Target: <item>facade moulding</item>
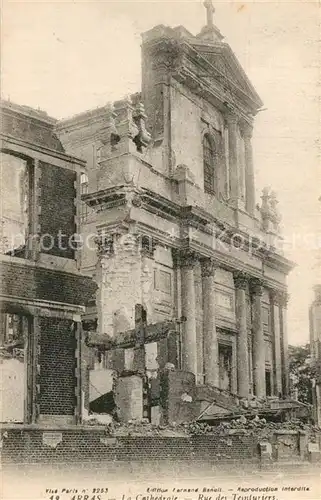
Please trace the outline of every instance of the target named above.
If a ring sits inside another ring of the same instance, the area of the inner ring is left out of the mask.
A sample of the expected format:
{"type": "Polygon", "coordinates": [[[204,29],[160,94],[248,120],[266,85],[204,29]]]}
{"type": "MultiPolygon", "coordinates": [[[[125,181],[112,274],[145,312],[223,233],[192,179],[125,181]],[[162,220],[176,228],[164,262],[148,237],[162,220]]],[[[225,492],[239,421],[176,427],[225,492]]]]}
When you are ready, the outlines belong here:
{"type": "MultiPolygon", "coordinates": [[[[251,250],[254,256],[264,260],[264,263],[277,270],[288,272],[294,267],[294,263],[286,259],[280,255],[275,254],[268,247],[259,237],[255,237],[237,228],[233,228],[223,223],[199,207],[191,206],[182,206],[147,189],[141,189],[133,187],[129,189],[141,197],[141,208],[153,214],[174,222],[184,223],[191,227],[197,228],[207,234],[210,234],[209,224],[213,223],[225,234],[220,234],[221,241],[225,243],[231,243],[232,239],[234,240],[236,234],[242,241],[245,251],[251,250]]],[[[92,207],[104,203],[103,210],[126,204],[126,192],[129,190],[123,185],[94,193],[90,193],[83,196],[82,200],[92,207]]]]}

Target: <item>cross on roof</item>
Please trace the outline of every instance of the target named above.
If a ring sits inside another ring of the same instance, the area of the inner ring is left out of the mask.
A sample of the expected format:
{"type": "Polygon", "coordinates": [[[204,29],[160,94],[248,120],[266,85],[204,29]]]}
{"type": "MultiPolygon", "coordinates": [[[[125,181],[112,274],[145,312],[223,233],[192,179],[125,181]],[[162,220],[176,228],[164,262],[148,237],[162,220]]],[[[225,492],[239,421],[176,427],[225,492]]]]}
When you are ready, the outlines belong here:
{"type": "Polygon", "coordinates": [[[213,17],[215,10],[211,0],[205,0],[203,4],[205,6],[207,17],[207,25],[208,27],[212,27],[213,25],[213,17]]]}

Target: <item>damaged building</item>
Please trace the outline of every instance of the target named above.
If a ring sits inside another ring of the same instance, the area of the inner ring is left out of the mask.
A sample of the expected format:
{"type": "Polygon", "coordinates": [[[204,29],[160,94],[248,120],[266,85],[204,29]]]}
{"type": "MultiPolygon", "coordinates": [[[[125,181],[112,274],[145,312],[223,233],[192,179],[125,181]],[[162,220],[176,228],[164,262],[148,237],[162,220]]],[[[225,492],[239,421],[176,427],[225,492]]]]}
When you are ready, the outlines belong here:
{"type": "Polygon", "coordinates": [[[215,23],[209,2],[206,25],[196,37],[182,26],[174,28],[159,25],[142,35],[142,91],[123,99],[57,122],[41,112],[6,102],[2,103],[3,117],[2,223],[1,360],[5,375],[2,382],[5,405],[1,416],[4,422],[85,424],[91,420],[105,424],[113,419],[123,422],[145,420],[156,424],[218,418],[249,412],[276,415],[300,405],[289,400],[288,365],[288,340],[286,314],[288,300],[286,278],[294,265],[282,254],[276,194],[264,188],[259,204],[255,198],[255,180],[251,139],[255,116],[264,105],[215,23]],[[12,234],[24,235],[21,241],[12,243],[12,234]],[[62,233],[65,237],[63,248],[58,239],[62,233]]]}

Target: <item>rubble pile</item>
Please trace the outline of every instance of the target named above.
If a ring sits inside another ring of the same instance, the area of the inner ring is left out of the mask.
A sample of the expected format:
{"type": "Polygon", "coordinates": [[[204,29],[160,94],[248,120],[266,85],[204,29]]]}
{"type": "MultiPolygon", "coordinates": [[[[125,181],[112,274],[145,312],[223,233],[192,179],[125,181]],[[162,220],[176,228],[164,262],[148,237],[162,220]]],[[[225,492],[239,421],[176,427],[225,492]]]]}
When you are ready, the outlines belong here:
{"type": "MultiPolygon", "coordinates": [[[[320,428],[304,423],[300,420],[296,420],[280,423],[267,422],[266,419],[257,417],[247,419],[244,415],[234,420],[220,422],[218,425],[210,425],[205,422],[195,421],[190,423],[180,424],[173,423],[165,426],[152,424],[146,420],[141,422],[132,421],[127,423],[121,423],[113,422],[105,426],[105,430],[106,434],[112,437],[150,436],[169,437],[182,436],[186,437],[200,435],[211,435],[226,436],[236,434],[240,434],[248,436],[257,436],[259,440],[264,439],[269,439],[277,431],[300,431],[312,436],[317,433],[320,433],[320,428]]],[[[92,422],[91,425],[98,425],[92,422]]]]}

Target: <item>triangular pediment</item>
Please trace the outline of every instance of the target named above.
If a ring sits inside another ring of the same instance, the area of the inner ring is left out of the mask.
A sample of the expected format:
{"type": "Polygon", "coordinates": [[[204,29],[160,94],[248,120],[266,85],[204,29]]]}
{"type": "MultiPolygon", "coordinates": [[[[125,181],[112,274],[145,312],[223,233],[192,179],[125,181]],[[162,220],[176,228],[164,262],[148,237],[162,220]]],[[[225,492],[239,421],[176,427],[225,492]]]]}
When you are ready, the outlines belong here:
{"type": "MultiPolygon", "coordinates": [[[[205,59],[206,59],[215,70],[212,74],[209,67],[207,71],[210,79],[212,76],[224,86],[228,88],[231,93],[239,91],[239,92],[251,100],[255,104],[258,109],[263,106],[263,103],[248,77],[239,62],[229,45],[225,43],[202,43],[193,43],[193,48],[205,59]]],[[[204,76],[205,78],[206,73],[205,71],[204,76]]]]}

